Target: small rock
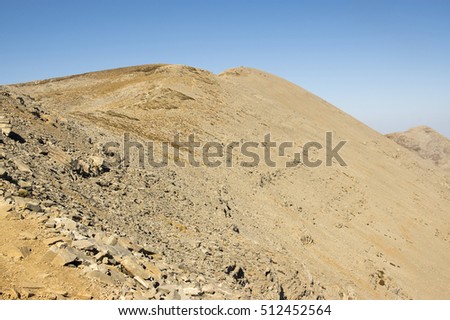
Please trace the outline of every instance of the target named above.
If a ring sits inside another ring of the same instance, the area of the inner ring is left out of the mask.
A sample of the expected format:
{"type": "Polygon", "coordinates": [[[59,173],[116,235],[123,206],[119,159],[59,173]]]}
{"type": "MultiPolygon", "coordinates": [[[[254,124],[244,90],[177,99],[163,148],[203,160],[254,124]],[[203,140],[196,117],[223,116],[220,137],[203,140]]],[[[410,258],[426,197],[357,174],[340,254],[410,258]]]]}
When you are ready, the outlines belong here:
{"type": "Polygon", "coordinates": [[[162,275],[161,270],[152,263],[148,261],[144,261],[143,264],[146,270],[147,271],[151,273],[153,279],[158,280],[160,280],[162,275]]]}
{"type": "Polygon", "coordinates": [[[145,299],[150,300],[155,299],[156,293],[157,295],[157,290],[155,288],[151,287],[149,289],[143,292],[142,291],[142,295],[145,299]]]}
{"type": "Polygon", "coordinates": [[[115,235],[111,235],[111,236],[103,238],[102,240],[104,244],[112,246],[115,246],[116,245],[118,240],[116,236],[115,235]]]}
{"type": "Polygon", "coordinates": [[[49,246],[53,245],[60,242],[64,242],[66,239],[65,237],[57,236],[58,237],[53,237],[46,239],[43,240],[43,243],[49,246]]]}
{"type": "Polygon", "coordinates": [[[104,159],[101,157],[96,156],[93,156],[89,157],[89,159],[93,166],[98,167],[102,167],[104,164],[104,159]]]}
{"type": "Polygon", "coordinates": [[[56,226],[57,227],[59,228],[60,227],[70,231],[73,231],[77,229],[77,223],[71,219],[67,218],[55,218],[56,226]]]}
{"type": "Polygon", "coordinates": [[[117,240],[119,246],[120,245],[123,247],[135,252],[140,252],[143,248],[127,238],[121,237],[117,240]]]}
{"type": "Polygon", "coordinates": [[[18,182],[18,186],[22,189],[29,191],[33,190],[32,189],[32,183],[27,181],[19,180],[18,182]]]}
{"type": "Polygon", "coordinates": [[[151,271],[145,269],[139,264],[137,260],[130,256],[126,257],[120,261],[121,264],[124,268],[132,277],[136,277],[137,276],[142,278],[143,279],[148,279],[154,275],[151,271]]]}
{"type": "Polygon", "coordinates": [[[8,136],[9,136],[12,129],[12,126],[10,120],[8,120],[4,115],[0,116],[0,137],[1,139],[3,135],[7,137],[8,136]]]}
{"type": "Polygon", "coordinates": [[[54,202],[50,200],[45,200],[41,202],[42,206],[46,207],[50,207],[54,205],[54,202]]]}
{"type": "Polygon", "coordinates": [[[178,290],[178,288],[174,285],[162,285],[158,287],[158,292],[163,294],[168,295],[173,291],[178,290]]]}
{"type": "Polygon", "coordinates": [[[135,276],[134,278],[136,281],[138,283],[144,287],[145,289],[149,289],[150,288],[150,284],[146,281],[140,277],[139,276],[135,276]]]}
{"type": "Polygon", "coordinates": [[[45,155],[45,156],[49,154],[49,152],[48,148],[44,147],[39,147],[39,152],[41,155],[45,155]]]}
{"type": "Polygon", "coordinates": [[[214,285],[210,284],[206,284],[202,286],[202,291],[205,293],[210,294],[214,294],[216,290],[214,285]]]}
{"type": "Polygon", "coordinates": [[[24,258],[28,257],[32,252],[32,249],[31,248],[26,246],[21,246],[23,247],[19,247],[19,249],[22,253],[24,258]]]}
{"type": "Polygon", "coordinates": [[[54,246],[50,248],[48,252],[44,255],[43,260],[50,262],[56,265],[63,266],[73,263],[77,260],[77,256],[71,252],[66,248],[59,248],[55,246],[54,246]]]}
{"type": "Polygon", "coordinates": [[[75,248],[82,250],[86,250],[87,251],[91,250],[95,248],[95,242],[90,239],[86,239],[82,240],[79,240],[73,241],[71,245],[75,248]]]}
{"type": "Polygon", "coordinates": [[[42,209],[41,208],[39,202],[35,201],[30,201],[26,203],[26,209],[27,209],[34,212],[41,212],[42,209]]]}
{"type": "Polygon", "coordinates": [[[49,220],[45,222],[45,227],[50,228],[54,228],[56,227],[56,223],[54,219],[49,219],[49,220]]]}
{"type": "Polygon", "coordinates": [[[196,287],[187,287],[189,288],[184,288],[183,290],[186,295],[195,296],[199,296],[203,294],[202,290],[196,287]]]}
{"type": "Polygon", "coordinates": [[[32,172],[29,166],[24,163],[23,161],[17,158],[15,158],[14,157],[13,162],[19,171],[23,173],[30,173],[32,172]]]}
{"type": "Polygon", "coordinates": [[[144,245],[139,252],[147,256],[151,256],[155,254],[157,252],[154,249],[149,247],[150,246],[144,245]]]}
{"type": "Polygon", "coordinates": [[[113,280],[116,282],[121,283],[125,282],[127,278],[126,277],[122,272],[118,271],[115,267],[109,266],[109,272],[108,272],[113,280]]]}
{"type": "Polygon", "coordinates": [[[29,196],[30,194],[28,190],[24,189],[19,189],[17,194],[18,194],[19,197],[23,197],[24,198],[29,196]]]}

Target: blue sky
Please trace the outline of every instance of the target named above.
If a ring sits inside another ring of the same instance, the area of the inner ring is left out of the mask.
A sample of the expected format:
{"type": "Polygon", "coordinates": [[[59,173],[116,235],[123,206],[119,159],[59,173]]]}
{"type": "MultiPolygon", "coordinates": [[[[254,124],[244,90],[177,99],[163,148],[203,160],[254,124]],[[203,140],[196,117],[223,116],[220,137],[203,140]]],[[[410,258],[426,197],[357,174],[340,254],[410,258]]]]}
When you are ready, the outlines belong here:
{"type": "Polygon", "coordinates": [[[414,126],[427,124],[450,138],[450,1],[381,0],[365,1],[253,1],[135,1],[22,1],[0,1],[0,84],[15,83],[117,67],[160,62],[192,65],[218,73],[230,67],[247,66],[264,70],[285,78],[313,92],[382,133],[405,130],[414,126]]]}

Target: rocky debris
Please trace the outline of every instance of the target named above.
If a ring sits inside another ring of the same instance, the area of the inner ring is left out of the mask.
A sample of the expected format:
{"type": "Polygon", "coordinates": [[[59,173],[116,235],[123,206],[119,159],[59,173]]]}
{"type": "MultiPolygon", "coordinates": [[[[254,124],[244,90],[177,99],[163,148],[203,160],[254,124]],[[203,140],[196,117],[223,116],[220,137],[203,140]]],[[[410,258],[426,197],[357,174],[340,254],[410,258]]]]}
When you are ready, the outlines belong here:
{"type": "Polygon", "coordinates": [[[137,282],[141,285],[146,289],[149,289],[150,288],[150,284],[139,276],[135,276],[134,278],[136,281],[137,282]]]}
{"type": "Polygon", "coordinates": [[[77,255],[73,253],[70,249],[63,247],[58,247],[57,245],[53,245],[46,254],[43,258],[43,261],[49,262],[60,266],[66,266],[70,264],[74,264],[76,263],[78,259],[77,255]]]}
{"type": "MultiPolygon", "coordinates": [[[[26,138],[26,142],[5,138],[0,159],[0,193],[9,203],[8,219],[34,219],[42,225],[42,234],[28,238],[40,240],[49,247],[41,261],[63,268],[75,268],[109,290],[109,299],[208,299],[277,298],[281,282],[289,299],[299,290],[321,291],[320,286],[305,286],[300,282],[292,282],[298,275],[282,276],[274,270],[267,277],[263,271],[272,263],[264,257],[273,255],[259,246],[250,247],[241,243],[240,217],[243,213],[226,184],[220,186],[213,199],[196,194],[179,172],[170,168],[136,170],[122,166],[108,167],[107,156],[93,147],[114,138],[97,128],[93,132],[71,120],[44,121],[45,110],[30,98],[23,96],[24,106],[11,93],[10,110],[24,110],[20,117],[14,117],[14,129],[26,138]]],[[[55,299],[68,298],[60,294],[52,293],[55,299]]]]}
{"type": "Polygon", "coordinates": [[[1,115],[0,116],[0,137],[3,135],[7,137],[8,135],[9,137],[12,127],[11,122],[5,116],[1,115]]]}
{"type": "Polygon", "coordinates": [[[30,198],[28,198],[19,196],[17,197],[13,197],[14,202],[16,209],[20,210],[23,209],[27,209],[31,211],[37,212],[41,212],[40,202],[37,200],[30,198]]]}
{"type": "Polygon", "coordinates": [[[106,166],[103,158],[96,156],[90,156],[86,159],[73,159],[71,162],[71,167],[73,171],[85,178],[90,177],[96,177],[100,175],[105,172],[109,171],[108,167],[106,166]]]}
{"type": "Polygon", "coordinates": [[[95,242],[91,239],[83,239],[81,240],[76,240],[71,243],[72,246],[77,249],[86,251],[90,251],[94,249],[95,249],[95,242]]]}
{"type": "Polygon", "coordinates": [[[19,171],[23,173],[30,173],[32,172],[29,166],[26,164],[21,160],[17,158],[12,159],[12,160],[14,164],[19,171]]]}
{"type": "Polygon", "coordinates": [[[25,190],[30,191],[32,190],[32,183],[28,181],[19,180],[18,183],[17,183],[20,188],[25,190]]]}
{"type": "Polygon", "coordinates": [[[183,292],[187,295],[190,296],[199,296],[203,294],[203,292],[200,288],[196,287],[186,287],[188,288],[183,288],[183,292]]]}
{"type": "Polygon", "coordinates": [[[31,210],[29,211],[39,212],[41,211],[41,207],[39,203],[40,202],[34,201],[30,201],[26,203],[26,209],[31,210]]]}
{"type": "Polygon", "coordinates": [[[206,293],[207,294],[214,294],[216,291],[216,289],[214,285],[210,284],[206,284],[202,286],[202,292],[206,293]]]}
{"type": "Polygon", "coordinates": [[[49,238],[43,240],[43,243],[49,246],[53,245],[59,242],[64,242],[68,239],[65,238],[67,237],[58,236],[49,238]]]}
{"type": "Polygon", "coordinates": [[[153,274],[150,270],[145,269],[144,267],[140,265],[137,259],[132,256],[127,256],[120,261],[121,264],[124,268],[130,275],[132,277],[139,277],[146,280],[152,278],[153,274]]]}

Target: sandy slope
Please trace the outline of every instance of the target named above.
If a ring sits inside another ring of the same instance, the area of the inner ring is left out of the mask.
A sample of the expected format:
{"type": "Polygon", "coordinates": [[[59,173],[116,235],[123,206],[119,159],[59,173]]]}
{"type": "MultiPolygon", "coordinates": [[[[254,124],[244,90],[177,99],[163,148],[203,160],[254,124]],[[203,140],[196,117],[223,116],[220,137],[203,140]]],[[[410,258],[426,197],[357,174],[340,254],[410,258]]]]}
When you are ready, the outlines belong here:
{"type": "MultiPolygon", "coordinates": [[[[432,299],[450,299],[450,211],[450,180],[441,169],[415,155],[316,96],[297,86],[273,75],[249,68],[235,68],[218,75],[201,70],[177,65],[148,65],[4,87],[12,92],[31,97],[55,119],[73,120],[100,145],[109,140],[120,141],[122,132],[131,132],[134,137],[145,140],[169,141],[174,133],[179,132],[185,137],[194,131],[200,141],[263,141],[265,133],[270,133],[274,141],[294,141],[298,147],[308,141],[324,142],[326,131],[333,131],[335,140],[342,139],[348,141],[341,153],[348,165],[343,167],[336,163],[331,167],[270,168],[263,164],[255,168],[236,167],[232,168],[172,168],[186,187],[181,191],[193,204],[193,208],[180,209],[177,214],[189,230],[197,228],[199,232],[186,232],[169,246],[195,241],[223,243],[228,256],[236,256],[246,273],[249,297],[271,297],[265,284],[268,273],[276,274],[288,298],[432,299]],[[304,283],[317,294],[313,297],[299,291],[304,283]],[[231,225],[239,227],[239,234],[225,232],[231,225]],[[228,209],[222,209],[224,201],[228,209]]],[[[207,276],[221,278],[215,272],[228,258],[219,256],[202,270],[207,276]]],[[[172,260],[199,268],[196,261],[186,260],[173,252],[172,260]]],[[[112,216],[109,221],[121,228],[131,228],[112,216]]],[[[145,234],[135,228],[135,235],[145,238],[145,234]]],[[[156,212],[151,223],[157,223],[159,216],[156,212]]],[[[324,149],[315,153],[323,159],[324,149]]],[[[135,215],[130,203],[128,215],[135,215]]]]}

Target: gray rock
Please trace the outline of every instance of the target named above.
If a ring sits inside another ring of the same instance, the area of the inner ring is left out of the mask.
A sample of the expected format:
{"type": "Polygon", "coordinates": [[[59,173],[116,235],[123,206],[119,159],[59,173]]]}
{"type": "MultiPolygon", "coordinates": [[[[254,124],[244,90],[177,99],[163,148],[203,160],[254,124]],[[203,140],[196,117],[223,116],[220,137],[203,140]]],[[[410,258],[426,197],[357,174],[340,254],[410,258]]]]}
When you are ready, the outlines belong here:
{"type": "Polygon", "coordinates": [[[59,248],[55,245],[50,248],[48,252],[44,255],[43,260],[50,262],[53,264],[61,266],[65,266],[76,261],[77,261],[77,256],[71,252],[71,251],[66,248],[59,248]]]}
{"type": "Polygon", "coordinates": [[[104,244],[108,245],[113,246],[117,244],[117,237],[114,235],[112,235],[108,237],[104,237],[102,240],[104,244]]]}
{"type": "Polygon", "coordinates": [[[14,157],[13,162],[19,171],[23,173],[30,173],[32,172],[29,166],[24,163],[23,161],[17,158],[15,158],[14,157]]]}
{"type": "Polygon", "coordinates": [[[143,250],[143,248],[127,238],[121,237],[118,240],[118,245],[119,245],[130,250],[135,252],[139,252],[143,250]]]}
{"type": "Polygon", "coordinates": [[[20,180],[19,179],[18,184],[20,188],[25,190],[30,191],[32,190],[32,183],[27,181],[20,180]]]}
{"type": "Polygon", "coordinates": [[[77,226],[77,223],[71,219],[67,218],[55,218],[56,226],[58,228],[62,228],[67,230],[72,231],[76,230],[77,226]]]}
{"type": "Polygon", "coordinates": [[[210,294],[214,294],[216,291],[215,286],[211,284],[206,284],[202,286],[202,291],[205,293],[210,294]]]}
{"type": "Polygon", "coordinates": [[[54,228],[56,227],[56,223],[54,219],[50,219],[46,221],[44,225],[46,226],[44,227],[50,228],[54,228]]]}
{"type": "Polygon", "coordinates": [[[43,240],[43,243],[49,246],[53,245],[60,242],[64,242],[66,240],[65,237],[59,236],[54,237],[48,238],[43,240]]]}
{"type": "Polygon", "coordinates": [[[39,202],[35,201],[30,201],[26,203],[26,209],[27,209],[34,212],[41,212],[42,210],[40,206],[39,202]]]}
{"type": "Polygon", "coordinates": [[[50,207],[54,205],[54,202],[50,200],[43,200],[41,204],[45,207],[50,207]]]}
{"type": "Polygon", "coordinates": [[[93,240],[89,239],[86,239],[82,240],[77,240],[73,241],[71,245],[75,248],[80,249],[78,250],[83,250],[87,251],[92,250],[95,248],[95,244],[93,240]]]}
{"type": "Polygon", "coordinates": [[[123,273],[119,271],[114,267],[109,267],[109,272],[108,272],[113,280],[118,283],[122,283],[126,281],[127,278],[126,277],[123,273]]]}
{"type": "Polygon", "coordinates": [[[203,291],[196,287],[187,287],[189,288],[184,288],[183,291],[186,295],[193,296],[199,296],[203,294],[203,291]]]}
{"type": "Polygon", "coordinates": [[[121,257],[125,257],[130,256],[132,255],[130,251],[122,246],[118,244],[114,246],[109,246],[111,249],[111,247],[114,248],[115,252],[117,252],[117,255],[113,255],[116,259],[121,257]]]}
{"type": "Polygon", "coordinates": [[[134,278],[136,281],[138,283],[143,287],[146,289],[149,289],[150,287],[150,283],[147,281],[138,276],[135,276],[134,278]]]}
{"type": "Polygon", "coordinates": [[[4,115],[0,116],[0,139],[2,135],[7,136],[9,136],[12,129],[12,126],[10,122],[4,115]]]}

